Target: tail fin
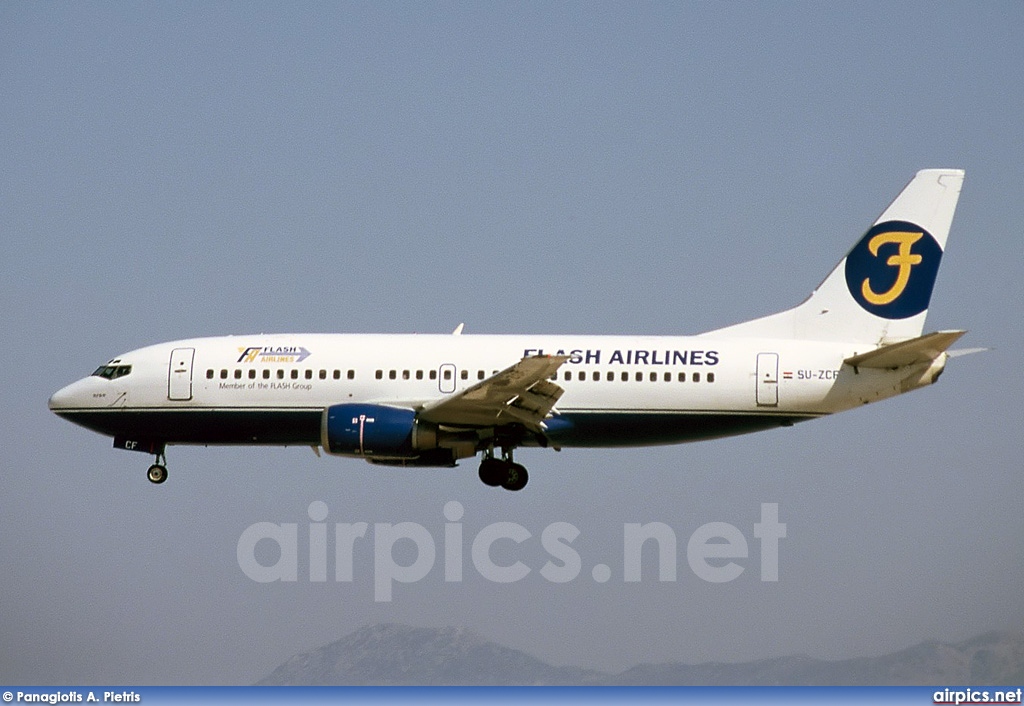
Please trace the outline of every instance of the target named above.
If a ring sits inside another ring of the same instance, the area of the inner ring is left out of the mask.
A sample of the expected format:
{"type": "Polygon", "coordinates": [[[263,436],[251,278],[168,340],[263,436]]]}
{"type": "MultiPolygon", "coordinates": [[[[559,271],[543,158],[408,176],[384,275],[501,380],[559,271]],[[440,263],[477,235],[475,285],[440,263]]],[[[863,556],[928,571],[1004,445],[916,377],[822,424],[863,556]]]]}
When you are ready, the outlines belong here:
{"type": "Polygon", "coordinates": [[[928,169],[919,172],[831,273],[803,303],[789,310],[706,333],[715,336],[742,337],[795,338],[828,341],[868,342],[882,345],[921,336],[934,283],[964,178],[964,171],[954,169],[928,169]]]}

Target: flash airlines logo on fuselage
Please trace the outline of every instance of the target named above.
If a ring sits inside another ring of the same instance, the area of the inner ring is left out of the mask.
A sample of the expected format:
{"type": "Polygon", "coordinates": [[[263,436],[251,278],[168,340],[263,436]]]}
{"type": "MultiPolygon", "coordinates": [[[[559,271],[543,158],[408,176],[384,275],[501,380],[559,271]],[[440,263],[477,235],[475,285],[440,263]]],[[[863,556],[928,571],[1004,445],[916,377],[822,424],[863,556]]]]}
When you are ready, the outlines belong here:
{"type": "Polygon", "coordinates": [[[850,293],[862,308],[878,316],[889,319],[901,319],[911,317],[927,309],[943,251],[930,233],[915,224],[901,221],[889,221],[872,227],[850,252],[846,259],[845,276],[850,293]]]}
{"type": "Polygon", "coordinates": [[[311,355],[310,351],[303,347],[287,346],[267,346],[263,347],[254,347],[238,348],[241,354],[237,363],[252,363],[256,362],[267,363],[296,363],[301,362],[311,355]]]}

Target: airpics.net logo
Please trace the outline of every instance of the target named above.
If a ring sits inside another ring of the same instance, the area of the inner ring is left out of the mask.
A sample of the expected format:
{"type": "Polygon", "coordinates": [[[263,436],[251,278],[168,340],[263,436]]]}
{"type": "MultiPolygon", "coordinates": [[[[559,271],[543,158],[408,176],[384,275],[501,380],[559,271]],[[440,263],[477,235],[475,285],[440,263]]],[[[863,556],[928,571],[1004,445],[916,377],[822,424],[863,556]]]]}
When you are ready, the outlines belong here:
{"type": "MultiPolygon", "coordinates": [[[[324,501],[312,501],[308,507],[308,540],[299,545],[300,523],[257,522],[244,529],[237,542],[237,562],[243,573],[255,583],[298,582],[300,565],[307,567],[309,582],[328,582],[329,556],[333,558],[333,581],[347,584],[358,580],[355,564],[356,552],[372,543],[374,601],[392,602],[396,584],[411,584],[427,578],[441,560],[444,582],[461,582],[469,566],[484,580],[504,584],[524,580],[535,571],[549,583],[560,584],[576,581],[584,571],[584,560],[574,546],[582,532],[570,522],[555,522],[545,526],[538,536],[520,523],[505,521],[488,524],[470,536],[462,521],[466,509],[454,499],[443,506],[444,521],[434,532],[417,522],[326,522],[330,510],[324,501]],[[515,550],[537,539],[547,559],[532,567],[516,556],[515,550]]],[[[748,534],[728,522],[708,522],[697,528],[685,541],[685,560],[695,576],[708,583],[726,583],[736,579],[749,568],[755,570],[748,534]]],[[[642,581],[645,546],[656,549],[658,581],[676,582],[681,546],[675,530],[665,522],[623,523],[621,551],[621,580],[627,583],[642,581]]],[[[787,535],[786,524],[779,522],[778,503],[760,503],[760,520],[754,523],[749,534],[758,545],[760,581],[779,581],[779,544],[787,535]]],[[[609,564],[598,563],[591,566],[589,574],[596,583],[607,583],[614,575],[609,564]]],[[[650,561],[653,550],[646,550],[650,561]]]]}

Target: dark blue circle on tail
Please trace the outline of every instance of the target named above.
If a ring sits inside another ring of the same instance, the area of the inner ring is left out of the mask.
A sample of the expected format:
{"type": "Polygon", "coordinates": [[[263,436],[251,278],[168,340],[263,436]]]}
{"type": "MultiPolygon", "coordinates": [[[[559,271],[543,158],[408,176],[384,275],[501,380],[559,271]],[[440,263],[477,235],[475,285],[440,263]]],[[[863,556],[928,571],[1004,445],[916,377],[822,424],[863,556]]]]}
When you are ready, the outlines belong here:
{"type": "Polygon", "coordinates": [[[902,221],[888,221],[872,227],[847,255],[845,273],[849,292],[862,308],[878,316],[889,319],[904,319],[918,314],[927,309],[943,251],[932,235],[918,225],[902,221]]]}

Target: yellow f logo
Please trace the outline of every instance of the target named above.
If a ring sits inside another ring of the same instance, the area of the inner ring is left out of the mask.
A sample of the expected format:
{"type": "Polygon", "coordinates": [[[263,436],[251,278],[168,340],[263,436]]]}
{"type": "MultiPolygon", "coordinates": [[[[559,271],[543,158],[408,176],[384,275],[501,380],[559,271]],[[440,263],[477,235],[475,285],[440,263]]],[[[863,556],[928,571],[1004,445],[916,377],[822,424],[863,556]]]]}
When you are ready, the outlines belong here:
{"type": "Polygon", "coordinates": [[[241,348],[237,348],[242,354],[237,362],[242,363],[242,362],[251,363],[255,360],[261,349],[258,347],[241,348]]]}
{"type": "Polygon", "coordinates": [[[873,237],[868,243],[868,248],[873,256],[878,257],[878,250],[882,245],[891,243],[899,245],[898,254],[890,256],[885,264],[898,268],[897,278],[893,285],[888,291],[878,294],[871,289],[869,278],[865,278],[862,283],[861,292],[865,300],[875,305],[885,305],[897,300],[907,287],[913,266],[921,263],[923,259],[921,255],[911,253],[912,246],[923,237],[923,232],[897,232],[891,231],[881,233],[873,237]]]}

